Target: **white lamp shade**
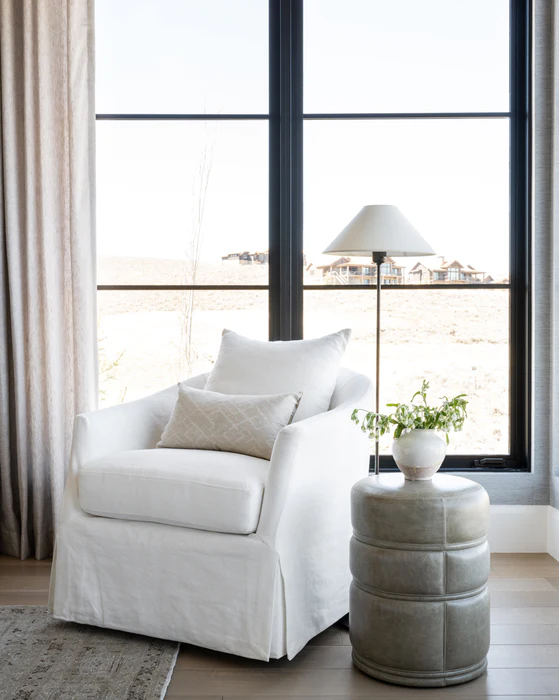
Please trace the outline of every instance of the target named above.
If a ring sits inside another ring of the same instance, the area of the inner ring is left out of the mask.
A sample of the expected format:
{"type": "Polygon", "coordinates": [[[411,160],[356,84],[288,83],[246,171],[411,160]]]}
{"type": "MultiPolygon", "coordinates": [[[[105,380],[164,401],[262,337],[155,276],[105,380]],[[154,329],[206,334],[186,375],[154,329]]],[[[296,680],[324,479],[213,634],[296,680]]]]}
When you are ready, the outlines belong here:
{"type": "Polygon", "coordinates": [[[435,255],[434,251],[396,206],[390,205],[368,205],[363,208],[324,251],[325,254],[354,256],[359,255],[370,255],[374,253],[384,253],[388,256],[401,257],[435,255]]]}

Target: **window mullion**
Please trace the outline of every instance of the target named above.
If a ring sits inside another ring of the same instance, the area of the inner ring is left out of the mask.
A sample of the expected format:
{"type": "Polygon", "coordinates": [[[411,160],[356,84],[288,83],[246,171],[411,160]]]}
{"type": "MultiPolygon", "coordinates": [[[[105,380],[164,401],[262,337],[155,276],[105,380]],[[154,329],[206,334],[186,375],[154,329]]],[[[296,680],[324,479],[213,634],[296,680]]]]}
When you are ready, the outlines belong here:
{"type": "Polygon", "coordinates": [[[511,289],[510,298],[510,414],[511,455],[528,466],[530,399],[530,340],[531,336],[530,267],[531,263],[530,246],[531,191],[530,172],[531,149],[530,142],[531,80],[530,73],[532,0],[510,0],[510,94],[511,98],[510,151],[510,274],[511,289]]]}
{"type": "Polygon", "coordinates": [[[303,102],[302,73],[303,69],[302,38],[303,9],[302,0],[270,0],[270,225],[270,340],[287,340],[301,338],[303,333],[303,287],[302,196],[303,102]]]}

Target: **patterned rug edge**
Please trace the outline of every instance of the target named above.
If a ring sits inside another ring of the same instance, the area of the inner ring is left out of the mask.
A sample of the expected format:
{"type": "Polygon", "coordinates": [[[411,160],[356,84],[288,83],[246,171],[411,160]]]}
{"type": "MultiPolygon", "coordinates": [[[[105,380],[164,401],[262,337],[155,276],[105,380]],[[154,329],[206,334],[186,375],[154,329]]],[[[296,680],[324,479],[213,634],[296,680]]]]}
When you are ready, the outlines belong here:
{"type": "MultiPolygon", "coordinates": [[[[166,696],[176,665],[181,646],[181,643],[174,640],[165,640],[158,638],[154,638],[132,632],[127,634],[160,641],[169,642],[176,645],[176,648],[172,656],[168,673],[162,684],[159,700],[164,700],[166,696]]],[[[48,613],[49,607],[48,605],[33,604],[29,605],[19,603],[21,604],[0,604],[0,610],[5,609],[19,609],[23,608],[29,610],[39,610],[48,613]]],[[[125,632],[122,630],[117,630],[113,629],[110,631],[119,632],[125,632]]],[[[99,627],[99,629],[112,629],[110,628],[103,628],[99,627]]]]}
{"type": "Polygon", "coordinates": [[[170,684],[177,660],[180,649],[180,643],[178,643],[167,677],[162,687],[160,698],[160,700],[164,700],[166,696],[168,688],[170,684]]]}

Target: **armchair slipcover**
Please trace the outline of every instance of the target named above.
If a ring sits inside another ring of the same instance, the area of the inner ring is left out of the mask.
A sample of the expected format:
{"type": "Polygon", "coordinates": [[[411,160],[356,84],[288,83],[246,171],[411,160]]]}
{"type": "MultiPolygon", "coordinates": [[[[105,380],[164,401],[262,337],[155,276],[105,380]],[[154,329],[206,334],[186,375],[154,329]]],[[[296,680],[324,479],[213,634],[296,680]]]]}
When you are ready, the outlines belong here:
{"type": "MultiPolygon", "coordinates": [[[[57,535],[52,574],[49,607],[55,618],[159,637],[262,660],[296,655],[309,640],[348,612],[350,512],[349,507],[351,485],[368,473],[369,449],[368,439],[349,419],[354,407],[366,406],[373,388],[370,379],[344,368],[339,374],[329,411],[290,425],[279,432],[271,458],[256,532],[247,535],[229,534],[159,523],[92,516],[81,510],[78,489],[78,471],[85,465],[114,453],[155,448],[171,413],[178,393],[175,386],[140,400],[78,416],[75,422],[70,468],[57,535]]],[[[200,375],[188,381],[190,386],[203,389],[207,375],[200,375]]]]}

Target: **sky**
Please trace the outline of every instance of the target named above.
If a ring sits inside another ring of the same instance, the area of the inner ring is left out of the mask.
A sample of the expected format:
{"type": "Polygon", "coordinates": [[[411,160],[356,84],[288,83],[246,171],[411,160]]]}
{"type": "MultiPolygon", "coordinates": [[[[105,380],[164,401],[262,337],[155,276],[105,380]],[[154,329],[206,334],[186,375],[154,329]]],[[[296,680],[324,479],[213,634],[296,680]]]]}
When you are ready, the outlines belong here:
{"type": "MultiPolygon", "coordinates": [[[[304,246],[308,260],[318,259],[322,251],[365,204],[396,204],[439,254],[501,277],[508,275],[509,197],[509,119],[455,120],[306,121],[304,128],[304,246]]],[[[304,0],[304,112],[445,111],[508,111],[508,0],[304,0]]],[[[97,181],[98,247],[100,255],[184,258],[200,202],[204,200],[202,261],[215,262],[225,253],[268,248],[268,126],[266,121],[204,122],[97,122],[97,181]],[[206,196],[201,198],[200,168],[210,170],[206,196]]],[[[96,0],[96,111],[100,113],[268,113],[268,0],[96,0]]]]}

